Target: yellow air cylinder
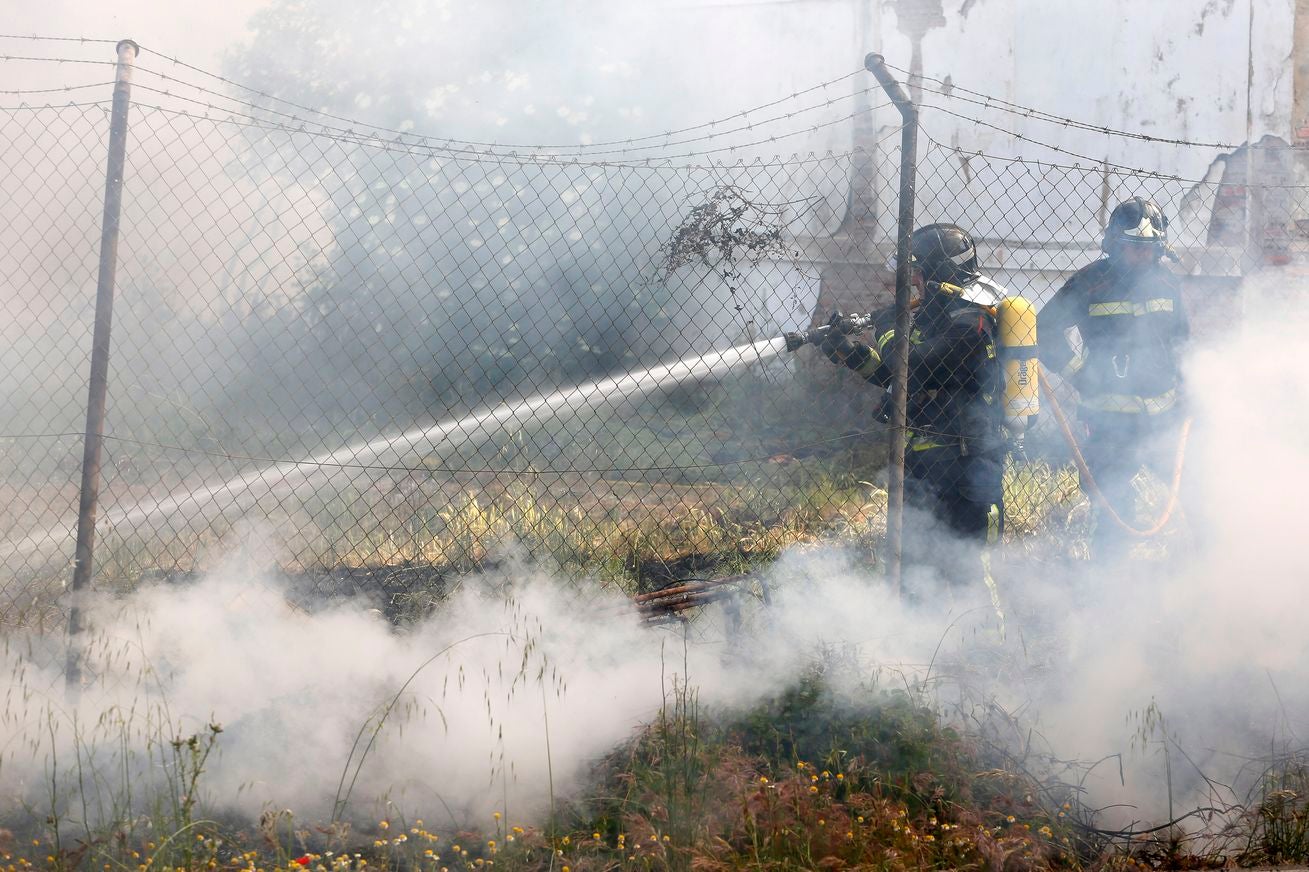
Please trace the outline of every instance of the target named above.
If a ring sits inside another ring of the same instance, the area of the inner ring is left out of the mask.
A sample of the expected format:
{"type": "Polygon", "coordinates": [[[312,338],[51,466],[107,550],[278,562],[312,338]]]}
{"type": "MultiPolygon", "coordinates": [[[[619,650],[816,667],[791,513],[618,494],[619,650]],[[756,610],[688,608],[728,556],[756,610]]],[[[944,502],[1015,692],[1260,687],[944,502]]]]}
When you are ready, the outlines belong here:
{"type": "Polygon", "coordinates": [[[1007,426],[1018,435],[1025,429],[1029,418],[1039,413],[1038,373],[1037,314],[1031,303],[1021,297],[1006,297],[997,307],[999,355],[1003,365],[1004,377],[1003,407],[1007,426]]]}

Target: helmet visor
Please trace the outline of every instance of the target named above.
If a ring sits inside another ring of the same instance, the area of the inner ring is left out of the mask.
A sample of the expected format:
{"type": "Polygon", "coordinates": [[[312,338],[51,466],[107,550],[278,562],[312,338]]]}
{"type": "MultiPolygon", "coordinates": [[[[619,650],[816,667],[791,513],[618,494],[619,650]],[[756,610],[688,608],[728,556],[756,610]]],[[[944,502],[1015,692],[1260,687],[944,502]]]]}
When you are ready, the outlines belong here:
{"type": "Polygon", "coordinates": [[[1121,207],[1120,224],[1122,240],[1127,242],[1159,244],[1166,240],[1167,223],[1159,209],[1151,203],[1144,203],[1137,201],[1130,201],[1121,207]]]}

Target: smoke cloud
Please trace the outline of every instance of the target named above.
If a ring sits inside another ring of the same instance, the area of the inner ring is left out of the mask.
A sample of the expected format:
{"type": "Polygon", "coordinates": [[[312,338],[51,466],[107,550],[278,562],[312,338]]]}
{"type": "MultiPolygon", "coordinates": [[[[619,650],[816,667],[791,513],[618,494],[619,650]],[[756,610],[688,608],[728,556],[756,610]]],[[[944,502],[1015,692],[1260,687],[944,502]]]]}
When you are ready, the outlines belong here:
{"type": "Polygon", "coordinates": [[[41,787],[53,760],[69,761],[97,746],[96,766],[112,762],[110,712],[122,712],[143,760],[146,745],[222,722],[221,756],[206,783],[213,799],[253,813],[271,805],[324,816],[344,772],[360,774],[351,797],[356,809],[387,799],[417,809],[439,799],[470,819],[508,800],[515,809],[540,809],[552,767],[561,789],[659,708],[673,674],[684,675],[712,706],[740,705],[785,686],[824,644],[854,646],[869,669],[913,686],[931,675],[942,710],[959,714],[993,706],[1019,715],[1061,760],[1122,759],[1093,769],[1086,781],[1089,805],[1130,804],[1109,818],[1153,820],[1201,804],[1222,784],[1239,793],[1251,759],[1294,740],[1309,711],[1303,671],[1309,650],[1301,625],[1309,599],[1299,566],[1297,497],[1309,484],[1300,449],[1309,389],[1294,343],[1309,319],[1267,306],[1255,308],[1239,329],[1197,349],[1186,366],[1196,415],[1185,498],[1190,547],[1163,556],[1146,552],[1116,575],[1083,572],[1001,573],[1003,626],[982,591],[931,592],[917,609],[902,608],[848,552],[792,550],[768,571],[776,596],[743,636],[729,636],[710,614],[689,641],[675,630],[644,628],[622,598],[584,581],[555,579],[520,560],[502,572],[469,578],[436,615],[401,633],[360,602],[307,612],[290,604],[269,574],[278,554],[255,537],[244,551],[192,586],[157,586],[93,606],[95,687],[72,707],[60,700],[60,659],[11,638],[5,664],[4,768],[7,783],[41,787]],[[350,751],[361,731],[368,737],[392,699],[397,701],[364,760],[350,751]],[[1257,466],[1252,456],[1251,429],[1258,435],[1257,466]]]}
{"type": "MultiPolygon", "coordinates": [[[[744,705],[797,676],[823,644],[854,645],[870,672],[912,687],[927,682],[948,717],[1007,711],[1042,740],[1051,757],[1087,761],[1090,806],[1128,805],[1105,814],[1105,823],[1162,819],[1215,795],[1240,796],[1254,774],[1250,761],[1299,739],[1309,716],[1301,522],[1295,510],[1309,489],[1304,453],[1309,381],[1298,351],[1309,313],[1280,293],[1279,279],[1247,283],[1253,305],[1241,327],[1201,344],[1186,366],[1197,423],[1189,450],[1185,511],[1190,538],[1172,537],[1165,556],[1145,548],[1139,562],[1115,574],[1082,572],[1075,564],[1031,565],[1014,559],[999,573],[1003,622],[982,591],[939,591],[914,610],[884,592],[864,566],[842,553],[809,550],[787,552],[767,574],[776,591],[772,607],[753,615],[747,633],[732,637],[711,615],[693,637],[642,626],[624,599],[586,579],[560,579],[520,558],[498,572],[469,578],[437,614],[400,632],[359,601],[308,611],[284,597],[274,572],[277,544],[250,535],[243,550],[195,583],[152,587],[91,601],[89,665],[98,681],[78,701],[62,696],[62,647],[51,637],[6,634],[0,682],[0,775],[13,786],[4,813],[39,805],[52,778],[72,785],[80,765],[99,771],[107,811],[123,774],[156,777],[170,742],[221,722],[224,731],[206,785],[209,802],[253,816],[270,806],[313,817],[330,815],[357,768],[350,807],[356,815],[391,800],[407,809],[446,805],[461,823],[508,803],[539,811],[553,771],[562,791],[588,764],[657,712],[674,673],[717,706],[744,705]]],[[[500,249],[463,227],[419,233],[410,248],[395,253],[366,240],[377,210],[395,210],[372,186],[441,182],[431,199],[416,197],[401,209],[402,225],[456,207],[495,227],[503,215],[470,206],[485,188],[541,181],[411,162],[393,177],[371,177],[366,166],[325,193],[306,182],[317,167],[283,146],[279,170],[314,190],[313,220],[289,240],[307,250],[304,273],[277,274],[268,286],[282,295],[317,289],[331,314],[297,338],[365,333],[381,316],[371,307],[389,286],[476,302],[525,325],[522,335],[491,334],[485,321],[439,325],[396,337],[392,350],[451,360],[448,348],[480,356],[469,371],[494,372],[510,342],[583,356],[639,340],[632,313],[552,334],[550,318],[592,302],[606,241],[639,250],[655,240],[614,195],[582,168],[523,213],[524,226],[554,225],[557,239],[511,239],[500,249]],[[551,270],[521,280],[527,302],[495,309],[504,287],[475,285],[515,244],[562,247],[574,257],[551,270]],[[354,267],[380,281],[379,288],[319,281],[350,276],[354,267]],[[465,265],[450,262],[477,237],[477,254],[465,265]],[[339,237],[366,241],[340,249],[320,244],[339,237]]],[[[313,69],[320,38],[351,30],[350,45],[329,40],[334,64],[302,84],[310,100],[383,125],[437,121],[468,136],[592,138],[650,129],[649,118],[687,118],[689,102],[710,90],[688,86],[670,92],[659,105],[633,105],[639,67],[657,55],[623,56],[595,34],[639,30],[651,22],[632,6],[595,15],[593,65],[608,69],[607,92],[554,103],[575,81],[543,83],[520,70],[462,69],[459,77],[437,66],[455,60],[420,43],[386,74],[402,86],[387,105],[388,88],[336,87],[364,71],[358,61],[395,43],[398,30],[359,4],[325,6],[329,24],[298,29],[287,19],[297,4],[279,4],[261,18],[253,49],[233,62],[238,71],[275,90],[301,69],[313,69]],[[477,95],[492,91],[515,96],[513,105],[487,105],[477,95]]],[[[324,397],[340,411],[373,394],[389,377],[332,345],[288,360],[273,336],[283,309],[246,346],[211,338],[211,355],[223,389],[247,376],[267,385],[269,370],[242,371],[248,360],[340,389],[324,397]]],[[[189,259],[125,271],[167,277],[157,285],[169,303],[140,295],[138,306],[194,315],[189,305],[211,298],[171,273],[188,271],[189,259]]],[[[474,28],[468,56],[508,30],[503,8],[474,28]]],[[[506,46],[503,56],[545,69],[560,50],[506,46]]],[[[385,421],[431,398],[431,383],[380,411],[385,421]]],[[[274,226],[294,215],[293,184],[272,209],[274,226]]],[[[552,378],[614,365],[568,358],[552,378]]],[[[199,342],[212,323],[174,327],[180,345],[199,342]]],[[[439,31],[447,6],[424,7],[432,31],[451,43],[450,31],[439,31]]],[[[496,384],[443,387],[481,399],[496,384]]],[[[267,190],[270,177],[253,177],[239,199],[267,190]]],[[[249,401],[251,384],[208,401],[249,401]]],[[[385,311],[383,321],[414,326],[405,309],[385,311]]],[[[241,143],[240,154],[268,156],[267,142],[241,143]]],[[[155,373],[169,373],[173,358],[154,362],[155,373]]],[[[147,190],[166,190],[169,180],[156,177],[147,190]]]]}

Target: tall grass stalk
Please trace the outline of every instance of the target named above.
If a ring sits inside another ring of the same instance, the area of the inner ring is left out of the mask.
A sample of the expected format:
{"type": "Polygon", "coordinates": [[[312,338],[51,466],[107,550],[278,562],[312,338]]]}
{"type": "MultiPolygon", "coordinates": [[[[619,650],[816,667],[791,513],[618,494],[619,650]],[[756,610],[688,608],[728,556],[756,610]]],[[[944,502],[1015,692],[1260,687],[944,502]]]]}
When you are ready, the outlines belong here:
{"type": "Polygon", "coordinates": [[[368,757],[389,717],[414,680],[432,663],[459,646],[476,639],[497,636],[516,640],[512,633],[501,631],[491,631],[469,635],[446,646],[429,657],[413,670],[396,692],[385,704],[377,717],[365,720],[355,737],[342,770],[333,803],[332,825],[339,822],[368,757]],[[368,737],[365,747],[359,749],[366,733],[368,737]],[[373,725],[369,735],[369,725],[373,725]],[[351,773],[352,763],[355,769],[351,773]]]}

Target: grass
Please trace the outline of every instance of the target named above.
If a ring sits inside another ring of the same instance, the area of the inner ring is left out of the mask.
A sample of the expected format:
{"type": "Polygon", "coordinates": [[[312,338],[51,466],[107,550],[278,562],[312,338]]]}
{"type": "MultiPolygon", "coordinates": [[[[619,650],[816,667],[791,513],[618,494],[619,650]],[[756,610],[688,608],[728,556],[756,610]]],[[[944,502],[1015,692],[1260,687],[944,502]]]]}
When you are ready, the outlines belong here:
{"type": "Polygon", "coordinates": [[[1078,868],[1064,821],[1033,804],[1022,776],[998,780],[963,736],[942,724],[937,712],[914,694],[886,692],[862,681],[842,690],[847,679],[830,661],[758,706],[740,711],[706,711],[685,672],[665,678],[663,706],[651,722],[604,758],[577,792],[563,798],[555,822],[510,820],[501,810],[465,828],[444,829],[396,815],[350,824],[310,825],[286,810],[269,811],[255,823],[202,818],[202,781],[220,729],[171,742],[173,766],[158,793],[163,804],[152,818],[126,813],[104,827],[79,833],[73,816],[55,809],[43,819],[34,813],[23,831],[9,831],[0,851],[4,869],[286,869],[547,870],[639,870],[873,868],[900,870],[932,868],[1078,868]]]}
{"type": "MultiPolygon", "coordinates": [[[[886,492],[875,483],[878,466],[856,450],[829,457],[800,459],[761,468],[758,475],[737,481],[690,484],[602,479],[564,485],[545,476],[519,475],[478,488],[439,493],[415,490],[397,503],[385,491],[348,488],[312,496],[312,503],[299,508],[272,506],[265,516],[273,529],[288,530],[279,546],[283,571],[312,578],[339,568],[430,567],[425,576],[446,579],[495,565],[509,553],[523,553],[562,574],[596,576],[632,593],[642,588],[644,569],[652,565],[671,566],[691,555],[707,558],[716,575],[736,574],[769,562],[788,547],[822,541],[855,545],[875,554],[885,529],[886,492]]],[[[220,519],[196,531],[108,531],[97,546],[97,586],[103,590],[126,594],[144,582],[199,571],[226,556],[239,529],[220,519]]],[[[1084,505],[1073,471],[1037,461],[1006,471],[1007,539],[1026,548],[1040,542],[1056,545],[1065,531],[1075,540],[1085,536],[1084,505]]],[[[23,596],[1,597],[0,628],[59,628],[63,619],[58,603],[67,569],[61,564],[12,578],[4,591],[23,590],[23,596]]],[[[428,609],[443,598],[443,587],[406,590],[407,599],[428,609]]]]}
{"type": "MultiPolygon", "coordinates": [[[[686,671],[664,678],[662,708],[632,739],[606,756],[582,791],[563,797],[547,820],[510,820],[505,810],[461,830],[387,814],[373,820],[300,821],[290,810],[272,809],[256,822],[220,819],[206,794],[206,772],[223,739],[217,724],[180,738],[167,712],[109,713],[92,727],[51,715],[51,723],[76,732],[74,761],[51,761],[46,801],[0,816],[0,872],[36,867],[59,869],[416,869],[685,870],[853,868],[1069,869],[1129,862],[1093,852],[1072,828],[1068,809],[1042,806],[1030,776],[987,757],[913,689],[891,692],[859,677],[852,663],[828,652],[820,668],[746,712],[707,711],[686,671]],[[120,766],[122,778],[97,775],[95,760],[120,766]]],[[[886,495],[876,482],[885,455],[877,441],[847,440],[827,454],[779,451],[791,442],[821,443],[826,429],[810,425],[798,437],[762,418],[714,438],[732,454],[718,467],[688,478],[709,442],[691,437],[724,424],[691,396],[677,432],[662,436],[629,420],[613,423],[641,456],[663,452],[683,468],[665,477],[608,472],[555,476],[532,469],[538,458],[513,446],[540,444],[532,434],[507,440],[497,456],[513,473],[451,483],[449,474],[375,478],[322,489],[301,502],[260,506],[274,525],[295,530],[282,545],[286,570],[308,576],[340,567],[432,568],[400,593],[393,618],[417,619],[441,607],[452,578],[498,563],[517,548],[566,577],[590,576],[630,594],[649,582],[652,567],[672,568],[692,557],[714,574],[736,574],[770,562],[787,548],[827,542],[876,553],[885,525],[886,495]]],[[[1037,460],[1005,471],[1010,543],[1062,547],[1084,535],[1086,507],[1072,470],[1037,460]]],[[[233,529],[221,521],[198,532],[166,531],[144,537],[110,532],[98,553],[100,586],[120,594],[176,569],[203,569],[211,555],[222,556],[233,529]]],[[[1287,765],[1270,771],[1246,821],[1246,859],[1270,862],[1304,857],[1309,843],[1304,768],[1287,765]]],[[[23,581],[25,591],[49,591],[0,616],[0,628],[61,626],[56,602],[62,566],[23,581]]],[[[357,779],[382,722],[361,725],[361,756],[348,762],[342,785],[357,779]]]]}
{"type": "MultiPolygon", "coordinates": [[[[1074,790],[1053,801],[1049,783],[973,738],[916,683],[888,689],[845,648],[820,649],[802,676],[746,709],[703,706],[685,657],[664,669],[662,705],[649,722],[599,760],[577,788],[553,798],[549,816],[515,820],[503,808],[478,819],[434,825],[439,808],[414,819],[389,810],[377,817],[339,815],[350,792],[338,790],[337,814],[330,821],[302,820],[290,809],[270,808],[255,821],[218,815],[226,797],[211,795],[205,780],[225,737],[218,723],[186,736],[174,735],[166,705],[147,712],[110,711],[94,725],[79,724],[50,705],[46,729],[75,731],[73,759],[48,760],[44,799],[0,813],[0,870],[123,870],[300,869],[361,872],[369,870],[599,870],[876,869],[1092,870],[1304,862],[1309,851],[1309,770],[1301,756],[1287,755],[1270,762],[1239,825],[1244,849],[1228,854],[1188,855],[1171,833],[1118,846],[1088,836],[1074,790]]],[[[360,728],[360,739],[341,773],[342,785],[353,784],[387,718],[400,717],[407,681],[360,728]]]]}

